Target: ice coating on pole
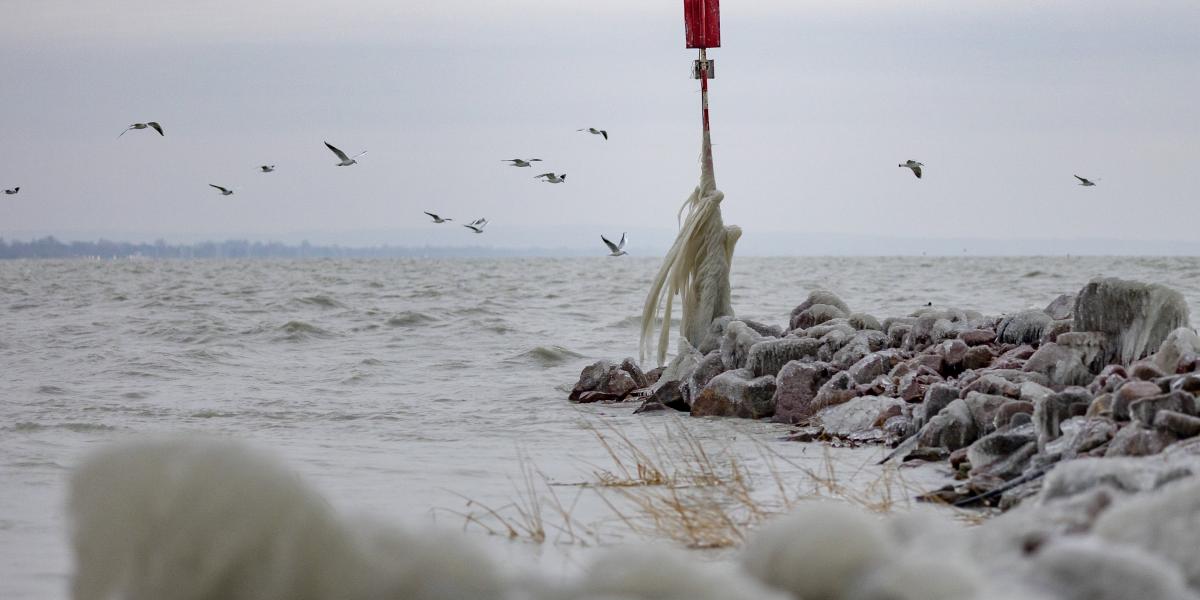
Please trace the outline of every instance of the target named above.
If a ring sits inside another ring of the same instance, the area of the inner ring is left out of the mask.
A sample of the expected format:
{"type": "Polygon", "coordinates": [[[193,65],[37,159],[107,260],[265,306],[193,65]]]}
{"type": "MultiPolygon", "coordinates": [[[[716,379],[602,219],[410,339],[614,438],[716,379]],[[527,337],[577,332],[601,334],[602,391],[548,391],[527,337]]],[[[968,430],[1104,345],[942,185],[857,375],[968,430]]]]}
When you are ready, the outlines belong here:
{"type": "Polygon", "coordinates": [[[700,182],[680,210],[681,226],[676,239],[652,283],[643,308],[639,358],[644,362],[653,351],[658,365],[664,363],[670,340],[671,317],[675,295],[679,294],[682,307],[681,333],[691,346],[699,346],[707,334],[712,321],[719,317],[733,314],[729,277],[734,246],[741,234],[741,228],[723,225],[720,207],[724,194],[716,188],[712,162],[710,134],[705,130],[702,141],[700,182]],[[655,348],[654,329],[661,306],[662,320],[655,348]]]}

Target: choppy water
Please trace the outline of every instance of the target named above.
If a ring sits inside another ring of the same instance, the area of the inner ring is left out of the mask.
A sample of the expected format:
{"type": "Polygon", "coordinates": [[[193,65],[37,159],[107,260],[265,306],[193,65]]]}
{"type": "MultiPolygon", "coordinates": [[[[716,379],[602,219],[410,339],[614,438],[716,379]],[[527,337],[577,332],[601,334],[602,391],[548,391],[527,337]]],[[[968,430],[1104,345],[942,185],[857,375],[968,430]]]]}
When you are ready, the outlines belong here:
{"type": "MultiPolygon", "coordinates": [[[[635,355],[642,295],[658,259],[584,259],[118,262],[48,261],[0,263],[0,587],[0,599],[62,597],[70,567],[62,509],[65,475],[88,449],[132,433],[199,431],[249,439],[285,455],[340,507],[409,522],[430,520],[431,509],[463,507],[459,493],[498,507],[513,496],[519,448],[554,481],[582,481],[591,465],[605,462],[604,453],[583,423],[601,417],[641,439],[654,434],[664,416],[631,417],[632,405],[571,407],[564,396],[583,366],[596,359],[635,355]]],[[[744,258],[735,260],[734,305],[741,315],[781,325],[810,289],[821,287],[837,291],[852,308],[883,316],[903,314],[928,302],[997,313],[1045,305],[1059,293],[1075,291],[1097,274],[1164,283],[1184,292],[1194,312],[1200,299],[1200,258],[744,258]]],[[[753,437],[802,462],[820,455],[812,446],[774,441],[782,430],[769,424],[721,420],[688,420],[697,435],[720,444],[753,437]]],[[[570,548],[528,548],[500,551],[514,562],[573,564],[570,548]]],[[[850,464],[878,456],[875,449],[841,454],[850,464]]],[[[458,527],[462,520],[443,515],[439,520],[458,527]]],[[[584,509],[580,519],[603,518],[584,509]]]]}

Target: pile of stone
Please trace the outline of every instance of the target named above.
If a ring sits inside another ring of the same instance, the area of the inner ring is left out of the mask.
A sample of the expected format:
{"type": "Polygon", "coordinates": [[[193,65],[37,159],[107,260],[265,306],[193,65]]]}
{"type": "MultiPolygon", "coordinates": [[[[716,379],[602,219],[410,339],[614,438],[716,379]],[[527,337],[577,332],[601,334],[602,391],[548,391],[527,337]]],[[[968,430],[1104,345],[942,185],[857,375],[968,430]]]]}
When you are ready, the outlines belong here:
{"type": "Polygon", "coordinates": [[[797,426],[796,439],[834,439],[854,443],[882,443],[896,446],[894,460],[948,460],[962,483],[936,493],[941,500],[1020,498],[1031,486],[1009,490],[1013,482],[1031,481],[1057,462],[1078,457],[1144,456],[1158,453],[1181,440],[1200,435],[1200,413],[1195,395],[1200,392],[1200,338],[1189,326],[1188,307],[1181,294],[1163,286],[1108,278],[1092,280],[1076,294],[1059,296],[1042,310],[1028,310],[997,317],[962,309],[925,307],[906,316],[883,319],[853,311],[832,292],[815,291],[793,311],[786,329],[745,320],[719,319],[698,347],[681,352],[668,366],[644,373],[631,358],[617,365],[602,361],[585,368],[569,399],[576,402],[642,400],[640,411],[675,409],[695,415],[768,419],[797,426]]]}

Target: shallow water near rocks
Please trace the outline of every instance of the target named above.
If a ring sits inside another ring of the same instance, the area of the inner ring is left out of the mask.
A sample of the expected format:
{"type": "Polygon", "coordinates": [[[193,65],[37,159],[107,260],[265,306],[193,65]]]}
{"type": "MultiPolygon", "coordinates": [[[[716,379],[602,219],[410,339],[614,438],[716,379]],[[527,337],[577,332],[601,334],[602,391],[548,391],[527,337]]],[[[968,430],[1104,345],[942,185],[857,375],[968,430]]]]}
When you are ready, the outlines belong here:
{"type": "MultiPolygon", "coordinates": [[[[521,481],[520,453],[550,481],[565,484],[593,481],[595,470],[612,464],[588,424],[608,423],[646,447],[675,421],[713,447],[729,447],[757,477],[768,479],[762,446],[806,468],[823,469],[830,455],[845,486],[864,486],[875,478],[861,467],[883,456],[880,447],[827,452],[819,445],[778,441],[787,429],[761,422],[630,414],[636,404],[573,406],[566,402],[567,391],[587,363],[636,355],[641,300],[659,259],[625,257],[616,259],[209,261],[84,262],[70,261],[0,262],[0,525],[0,599],[63,597],[71,567],[63,508],[68,471],[91,449],[132,435],[195,432],[240,438],[281,455],[339,508],[413,526],[462,527],[467,498],[497,508],[516,498],[521,481]]],[[[733,301],[739,315],[777,325],[814,288],[833,289],[855,310],[883,317],[906,314],[928,302],[996,314],[1044,306],[1061,293],[1077,291],[1093,276],[1114,276],[1165,284],[1183,293],[1194,313],[1200,301],[1200,258],[912,258],[737,258],[733,267],[733,301]]],[[[621,529],[604,503],[570,485],[557,488],[567,501],[581,498],[571,515],[599,531],[586,548],[550,531],[548,544],[513,543],[472,526],[466,530],[513,566],[567,576],[587,561],[593,545],[637,539],[621,529]]],[[[912,485],[933,484],[943,475],[931,469],[905,475],[912,485]]],[[[793,465],[775,465],[790,481],[804,478],[793,465]]]]}

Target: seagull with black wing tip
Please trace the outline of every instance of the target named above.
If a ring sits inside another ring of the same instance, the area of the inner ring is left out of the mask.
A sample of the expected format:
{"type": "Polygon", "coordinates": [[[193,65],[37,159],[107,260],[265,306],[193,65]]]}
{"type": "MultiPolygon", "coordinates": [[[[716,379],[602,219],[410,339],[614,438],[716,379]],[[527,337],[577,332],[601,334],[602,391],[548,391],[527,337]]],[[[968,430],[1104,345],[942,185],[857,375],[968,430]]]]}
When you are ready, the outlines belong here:
{"type": "Polygon", "coordinates": [[[165,136],[163,129],[159,123],[151,121],[144,123],[135,123],[131,125],[119,134],[120,137],[130,130],[140,130],[150,128],[158,132],[161,136],[165,136]]]}
{"type": "Polygon", "coordinates": [[[909,168],[913,171],[914,175],[918,178],[922,178],[922,171],[923,163],[913,160],[909,159],[904,163],[898,165],[898,167],[909,168]]]}
{"type": "Polygon", "coordinates": [[[618,244],[615,244],[603,235],[600,236],[605,245],[609,248],[610,252],[609,256],[616,257],[628,254],[627,252],[623,250],[626,243],[626,235],[624,231],[618,244]]]}
{"type": "Polygon", "coordinates": [[[357,164],[356,158],[367,153],[363,151],[357,154],[353,157],[348,157],[344,152],[330,144],[326,140],[325,144],[329,150],[330,150],[338,157],[340,161],[336,166],[348,166],[357,164]]]}
{"type": "Polygon", "coordinates": [[[275,165],[261,165],[259,168],[262,173],[270,173],[275,171],[276,167],[275,165]]]}
{"type": "Polygon", "coordinates": [[[488,221],[485,218],[481,218],[474,221],[470,224],[465,225],[463,226],[471,229],[474,233],[479,234],[483,233],[483,228],[487,225],[488,221]]]}
{"type": "Polygon", "coordinates": [[[452,221],[452,218],[443,218],[436,214],[424,210],[424,214],[425,214],[431,217],[434,223],[440,224],[448,221],[452,221]]]}
{"type": "Polygon", "coordinates": [[[229,189],[213,184],[208,184],[212,187],[220,191],[223,196],[228,196],[234,194],[233,190],[229,189]]]}
{"type": "Polygon", "coordinates": [[[606,130],[602,130],[593,127],[577,129],[577,131],[586,131],[591,134],[598,135],[602,135],[605,140],[609,139],[608,138],[608,134],[606,130]]]}
{"type": "Polygon", "coordinates": [[[18,193],[20,189],[20,187],[19,186],[9,189],[5,189],[4,192],[7,195],[14,195],[18,193]]]}
{"type": "Polygon", "coordinates": [[[556,184],[565,182],[566,174],[557,175],[553,172],[549,172],[538,175],[533,178],[537,179],[540,178],[544,178],[543,181],[550,183],[556,184]]]}
{"type": "Polygon", "coordinates": [[[1096,184],[1092,181],[1087,178],[1081,177],[1077,175],[1073,176],[1080,181],[1079,185],[1087,187],[1095,186],[1096,184]]]}
{"type": "Polygon", "coordinates": [[[539,162],[543,160],[538,158],[524,159],[516,158],[514,159],[506,159],[502,162],[509,162],[510,166],[517,167],[530,167],[532,162],[539,162]]]}

